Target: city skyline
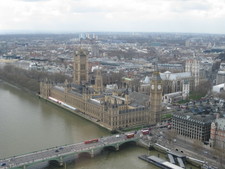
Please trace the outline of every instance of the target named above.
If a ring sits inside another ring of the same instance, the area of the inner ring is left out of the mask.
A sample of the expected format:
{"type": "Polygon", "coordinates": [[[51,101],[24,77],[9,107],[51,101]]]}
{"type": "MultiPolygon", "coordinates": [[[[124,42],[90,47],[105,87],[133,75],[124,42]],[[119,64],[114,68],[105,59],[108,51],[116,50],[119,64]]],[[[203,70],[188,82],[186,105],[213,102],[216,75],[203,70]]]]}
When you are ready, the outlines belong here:
{"type": "Polygon", "coordinates": [[[0,17],[1,21],[0,28],[0,33],[15,33],[19,32],[28,33],[37,33],[41,32],[52,33],[63,33],[86,32],[159,32],[171,32],[194,33],[202,33],[225,34],[225,22],[223,22],[225,17],[225,1],[221,0],[200,0],[196,1],[192,0],[118,0],[111,1],[107,0],[97,0],[93,1],[89,0],[67,0],[63,1],[57,0],[9,0],[1,2],[0,8],[0,17]]]}

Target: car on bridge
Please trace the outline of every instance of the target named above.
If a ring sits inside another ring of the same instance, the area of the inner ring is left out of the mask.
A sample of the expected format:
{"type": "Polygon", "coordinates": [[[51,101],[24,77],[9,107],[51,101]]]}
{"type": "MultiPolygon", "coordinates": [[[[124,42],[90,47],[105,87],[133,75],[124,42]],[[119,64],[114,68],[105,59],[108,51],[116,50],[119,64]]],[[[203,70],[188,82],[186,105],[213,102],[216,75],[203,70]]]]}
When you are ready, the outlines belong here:
{"type": "Polygon", "coordinates": [[[0,166],[6,166],[6,163],[0,163],[0,166]]]}

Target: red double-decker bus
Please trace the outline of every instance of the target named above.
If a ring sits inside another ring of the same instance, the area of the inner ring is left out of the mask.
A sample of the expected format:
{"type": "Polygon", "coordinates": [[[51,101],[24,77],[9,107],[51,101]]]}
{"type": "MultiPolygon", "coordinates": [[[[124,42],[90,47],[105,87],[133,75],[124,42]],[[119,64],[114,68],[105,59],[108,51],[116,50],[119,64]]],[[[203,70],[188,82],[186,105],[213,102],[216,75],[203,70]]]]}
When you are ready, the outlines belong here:
{"type": "Polygon", "coordinates": [[[98,139],[92,139],[94,140],[90,140],[84,141],[84,145],[85,144],[95,143],[99,141],[98,139]]]}
{"type": "Polygon", "coordinates": [[[131,138],[134,137],[134,133],[127,133],[126,136],[127,138],[131,138]]]}
{"type": "Polygon", "coordinates": [[[144,135],[148,135],[149,134],[149,130],[141,130],[142,134],[144,135]]]}

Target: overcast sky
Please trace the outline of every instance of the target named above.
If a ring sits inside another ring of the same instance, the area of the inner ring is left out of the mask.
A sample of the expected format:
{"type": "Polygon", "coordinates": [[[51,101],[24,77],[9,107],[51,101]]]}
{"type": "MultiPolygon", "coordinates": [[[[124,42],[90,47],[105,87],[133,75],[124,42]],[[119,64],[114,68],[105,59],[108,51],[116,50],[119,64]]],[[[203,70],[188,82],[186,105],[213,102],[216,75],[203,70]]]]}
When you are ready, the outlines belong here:
{"type": "Polygon", "coordinates": [[[214,33],[225,34],[225,0],[0,0],[0,32],[5,31],[10,31],[25,30],[37,32],[41,31],[50,32],[63,32],[67,33],[76,32],[94,32],[98,31],[133,32],[177,32],[200,33],[214,33]]]}

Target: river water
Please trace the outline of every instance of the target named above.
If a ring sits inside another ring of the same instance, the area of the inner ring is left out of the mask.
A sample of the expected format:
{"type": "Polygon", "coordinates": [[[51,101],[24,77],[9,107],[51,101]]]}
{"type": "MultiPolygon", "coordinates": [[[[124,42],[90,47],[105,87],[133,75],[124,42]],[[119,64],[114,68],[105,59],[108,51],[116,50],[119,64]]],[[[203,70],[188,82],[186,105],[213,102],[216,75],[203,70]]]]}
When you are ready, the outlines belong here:
{"type": "MultiPolygon", "coordinates": [[[[80,117],[41,99],[14,86],[4,83],[0,81],[0,160],[11,156],[23,154],[52,147],[80,142],[86,140],[100,137],[110,135],[108,131],[80,117]]],[[[107,151],[93,158],[83,158],[67,163],[66,168],[69,169],[151,169],[155,169],[158,168],[139,159],[138,156],[144,154],[149,154],[149,151],[143,148],[131,145],[117,151],[107,151]]],[[[49,166],[48,169],[57,169],[57,167],[49,166]]],[[[150,154],[158,155],[158,152],[150,152],[150,154]]]]}
{"type": "MultiPolygon", "coordinates": [[[[102,136],[111,135],[108,131],[90,122],[71,113],[26,92],[20,89],[2,82],[0,82],[0,159],[16,155],[23,154],[56,146],[80,142],[89,139],[97,138],[102,136]]],[[[113,169],[113,168],[117,169],[121,168],[124,169],[128,168],[145,169],[149,168],[149,164],[137,158],[140,154],[146,154],[148,150],[135,146],[130,146],[116,152],[105,152],[91,159],[83,159],[67,164],[67,169],[113,169]]],[[[155,168],[153,165],[151,168],[155,168]]]]}

